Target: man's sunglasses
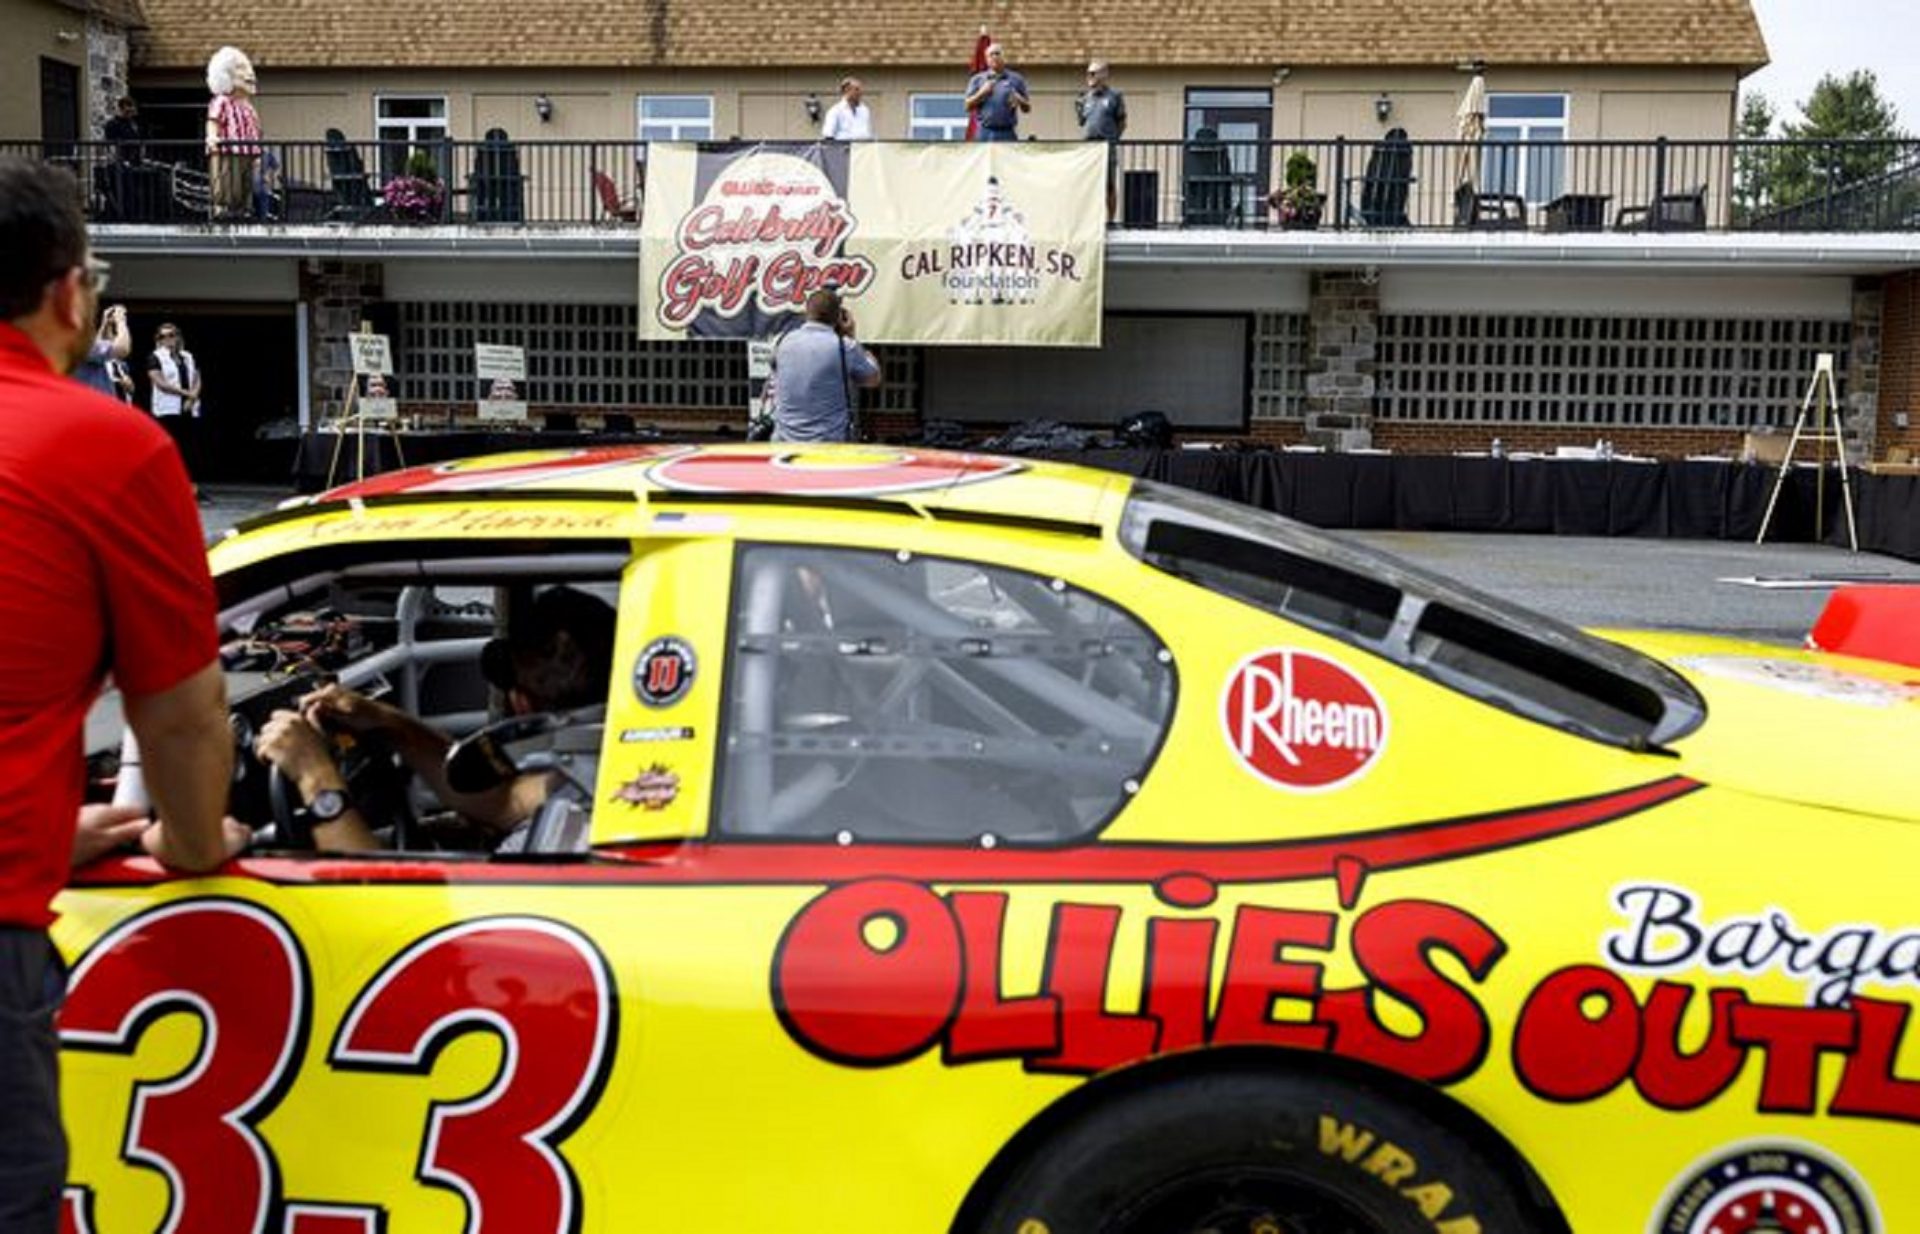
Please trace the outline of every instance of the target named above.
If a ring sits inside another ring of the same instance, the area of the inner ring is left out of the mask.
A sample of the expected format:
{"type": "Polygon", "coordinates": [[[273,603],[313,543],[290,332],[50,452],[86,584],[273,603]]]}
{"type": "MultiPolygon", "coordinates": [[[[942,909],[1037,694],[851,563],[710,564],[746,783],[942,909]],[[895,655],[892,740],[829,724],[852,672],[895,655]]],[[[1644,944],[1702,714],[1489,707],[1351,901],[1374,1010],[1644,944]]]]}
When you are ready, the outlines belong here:
{"type": "Polygon", "coordinates": [[[81,267],[83,282],[97,295],[103,294],[107,291],[110,281],[110,263],[89,255],[81,267]]]}

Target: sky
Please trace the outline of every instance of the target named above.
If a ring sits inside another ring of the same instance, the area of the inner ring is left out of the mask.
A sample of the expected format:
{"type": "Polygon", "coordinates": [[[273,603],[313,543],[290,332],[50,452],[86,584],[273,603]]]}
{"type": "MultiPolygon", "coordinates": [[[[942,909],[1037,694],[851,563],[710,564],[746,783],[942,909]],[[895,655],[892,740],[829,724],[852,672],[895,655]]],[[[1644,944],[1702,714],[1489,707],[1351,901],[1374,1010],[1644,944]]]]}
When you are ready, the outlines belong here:
{"type": "Polygon", "coordinates": [[[1797,109],[1824,73],[1842,74],[1860,68],[1875,70],[1882,95],[1896,105],[1900,126],[1910,133],[1920,133],[1920,0],[1752,0],[1771,55],[1771,65],[1743,81],[1743,91],[1757,90],[1767,95],[1782,118],[1797,118],[1797,109]]]}

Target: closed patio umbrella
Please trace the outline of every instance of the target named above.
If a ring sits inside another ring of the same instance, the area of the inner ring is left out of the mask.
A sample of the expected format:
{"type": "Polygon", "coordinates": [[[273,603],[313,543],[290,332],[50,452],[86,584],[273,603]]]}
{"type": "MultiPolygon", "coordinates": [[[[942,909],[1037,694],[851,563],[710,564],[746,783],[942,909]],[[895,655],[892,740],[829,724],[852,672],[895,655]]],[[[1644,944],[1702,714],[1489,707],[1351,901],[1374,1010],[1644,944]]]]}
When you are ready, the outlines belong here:
{"type": "Polygon", "coordinates": [[[1460,149],[1455,184],[1477,192],[1481,154],[1481,144],[1485,140],[1487,116],[1486,86],[1483,73],[1474,73],[1457,110],[1457,127],[1459,139],[1467,144],[1460,149]]]}

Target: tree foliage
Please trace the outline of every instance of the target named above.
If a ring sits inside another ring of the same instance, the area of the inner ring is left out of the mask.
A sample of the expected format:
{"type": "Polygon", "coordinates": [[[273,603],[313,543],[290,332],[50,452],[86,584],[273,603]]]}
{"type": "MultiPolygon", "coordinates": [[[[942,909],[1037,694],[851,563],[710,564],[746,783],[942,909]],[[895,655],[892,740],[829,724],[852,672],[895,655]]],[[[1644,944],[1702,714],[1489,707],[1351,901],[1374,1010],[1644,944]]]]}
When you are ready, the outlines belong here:
{"type": "MultiPolygon", "coordinates": [[[[1911,168],[1915,152],[1906,145],[1895,107],[1881,95],[1876,76],[1871,70],[1857,70],[1842,76],[1828,74],[1822,77],[1807,100],[1800,105],[1801,119],[1783,125],[1784,136],[1798,145],[1783,147],[1768,167],[1760,169],[1754,179],[1755,201],[1784,206],[1840,194],[1849,187],[1879,181],[1889,173],[1911,168]]],[[[1743,131],[1748,115],[1742,110],[1743,131]]]]}
{"type": "MultiPolygon", "coordinates": [[[[1736,222],[1744,222],[1769,200],[1771,186],[1768,179],[1772,161],[1770,151],[1764,147],[1742,147],[1735,152],[1734,210],[1736,222]]],[[[1773,104],[1765,94],[1755,91],[1743,97],[1735,136],[1742,142],[1759,142],[1771,137],[1777,117],[1773,104]]]]}

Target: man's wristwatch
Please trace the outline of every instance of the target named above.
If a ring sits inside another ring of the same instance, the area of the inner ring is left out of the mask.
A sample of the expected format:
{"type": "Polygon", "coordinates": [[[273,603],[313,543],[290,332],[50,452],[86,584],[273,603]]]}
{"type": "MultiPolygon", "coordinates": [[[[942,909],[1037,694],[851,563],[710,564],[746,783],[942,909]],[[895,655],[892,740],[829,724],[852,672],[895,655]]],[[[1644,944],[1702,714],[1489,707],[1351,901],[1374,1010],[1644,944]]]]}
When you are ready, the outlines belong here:
{"type": "Polygon", "coordinates": [[[343,790],[330,788],[318,791],[302,810],[306,821],[313,825],[332,823],[353,807],[349,797],[343,790]]]}

